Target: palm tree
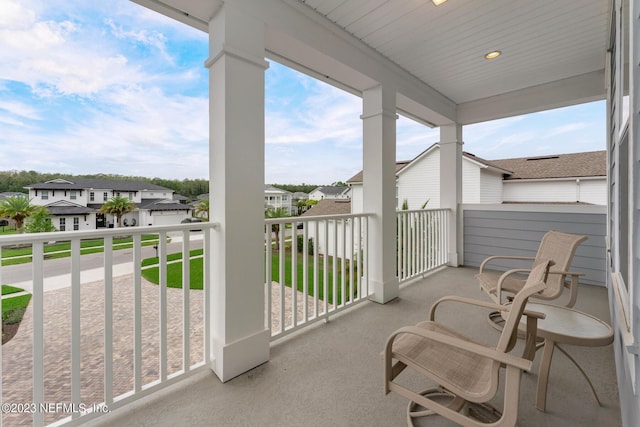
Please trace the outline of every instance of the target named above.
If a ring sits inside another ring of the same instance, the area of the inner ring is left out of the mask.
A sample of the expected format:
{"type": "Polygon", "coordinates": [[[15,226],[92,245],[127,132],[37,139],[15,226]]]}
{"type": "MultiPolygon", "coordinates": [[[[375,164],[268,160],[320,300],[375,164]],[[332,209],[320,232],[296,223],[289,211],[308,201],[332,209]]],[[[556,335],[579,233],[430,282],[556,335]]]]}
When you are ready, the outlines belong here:
{"type": "Polygon", "coordinates": [[[104,203],[101,207],[99,211],[101,213],[107,213],[115,216],[119,227],[123,226],[121,224],[123,215],[136,209],[136,205],[126,197],[116,196],[104,203]]]}
{"type": "MultiPolygon", "coordinates": [[[[287,217],[289,216],[288,212],[284,208],[280,207],[281,208],[270,208],[265,211],[265,218],[271,219],[287,217]]],[[[280,250],[279,243],[279,238],[280,224],[271,224],[273,234],[275,232],[275,238],[276,250],[280,250]]]]}
{"type": "Polygon", "coordinates": [[[17,232],[22,234],[22,230],[25,219],[29,217],[33,213],[37,206],[31,205],[30,200],[25,196],[10,196],[0,201],[0,216],[15,221],[17,232]]]}
{"type": "Polygon", "coordinates": [[[207,220],[209,219],[210,206],[210,202],[208,198],[207,199],[203,199],[198,202],[195,206],[195,216],[198,217],[203,218],[207,220]]]}

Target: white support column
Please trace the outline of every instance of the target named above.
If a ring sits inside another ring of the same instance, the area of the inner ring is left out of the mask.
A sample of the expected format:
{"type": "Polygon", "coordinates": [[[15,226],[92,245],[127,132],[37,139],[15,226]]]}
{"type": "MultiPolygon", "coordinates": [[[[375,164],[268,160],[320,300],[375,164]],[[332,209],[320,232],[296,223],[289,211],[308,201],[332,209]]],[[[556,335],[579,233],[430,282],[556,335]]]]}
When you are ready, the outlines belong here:
{"type": "Polygon", "coordinates": [[[462,222],[461,213],[459,207],[462,201],[462,184],[463,180],[462,169],[462,126],[458,124],[453,124],[440,127],[440,207],[452,210],[449,223],[448,265],[457,267],[462,261],[462,255],[461,248],[462,236],[457,234],[462,232],[462,222]]]}
{"type": "Polygon", "coordinates": [[[209,24],[210,44],[210,56],[205,65],[210,71],[210,192],[211,220],[220,223],[220,228],[213,233],[210,255],[212,259],[210,305],[211,309],[210,360],[212,369],[222,381],[226,381],[269,360],[270,331],[265,328],[264,267],[264,95],[264,73],[269,64],[264,60],[264,24],[231,4],[226,2],[209,24]]]}
{"type": "Polygon", "coordinates": [[[369,288],[374,291],[373,300],[379,303],[385,303],[397,297],[399,293],[399,286],[395,271],[396,253],[396,189],[395,168],[396,134],[396,93],[378,85],[363,92],[363,185],[363,202],[364,212],[376,214],[370,221],[369,234],[369,274],[368,278],[369,288]]]}

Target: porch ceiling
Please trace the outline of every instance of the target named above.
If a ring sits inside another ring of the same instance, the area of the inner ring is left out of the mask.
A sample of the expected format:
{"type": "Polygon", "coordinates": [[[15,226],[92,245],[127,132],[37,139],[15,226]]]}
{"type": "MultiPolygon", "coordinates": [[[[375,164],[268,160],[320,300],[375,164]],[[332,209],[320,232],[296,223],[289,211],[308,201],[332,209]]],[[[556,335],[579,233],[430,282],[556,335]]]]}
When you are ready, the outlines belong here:
{"type": "MultiPolygon", "coordinates": [[[[273,57],[310,74],[326,78],[329,82],[357,92],[386,79],[389,69],[396,79],[400,110],[437,125],[454,120],[464,124],[605,98],[604,70],[608,36],[610,2],[606,0],[532,0],[450,0],[437,8],[430,0],[273,0],[256,2],[237,0],[237,4],[264,18],[267,25],[267,49],[273,57]],[[499,49],[503,54],[495,60],[485,60],[484,53],[499,49]],[[367,64],[367,59],[374,60],[381,70],[367,64]],[[323,29],[327,35],[319,37],[318,29],[323,29]],[[354,55],[356,51],[368,58],[354,55]],[[344,53],[347,47],[355,50],[344,53]]],[[[223,2],[206,0],[133,0],[206,31],[207,23],[223,2]]]]}

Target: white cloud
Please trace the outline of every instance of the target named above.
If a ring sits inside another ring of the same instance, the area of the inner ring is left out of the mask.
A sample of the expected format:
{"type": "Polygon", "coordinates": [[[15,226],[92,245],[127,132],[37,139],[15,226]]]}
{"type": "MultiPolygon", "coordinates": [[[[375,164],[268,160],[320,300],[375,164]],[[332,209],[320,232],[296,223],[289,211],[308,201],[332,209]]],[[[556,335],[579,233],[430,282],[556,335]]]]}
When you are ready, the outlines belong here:
{"type": "Polygon", "coordinates": [[[41,118],[40,114],[38,110],[29,105],[22,102],[2,100],[0,100],[0,110],[4,110],[3,116],[8,114],[32,120],[38,120],[41,118]]]}

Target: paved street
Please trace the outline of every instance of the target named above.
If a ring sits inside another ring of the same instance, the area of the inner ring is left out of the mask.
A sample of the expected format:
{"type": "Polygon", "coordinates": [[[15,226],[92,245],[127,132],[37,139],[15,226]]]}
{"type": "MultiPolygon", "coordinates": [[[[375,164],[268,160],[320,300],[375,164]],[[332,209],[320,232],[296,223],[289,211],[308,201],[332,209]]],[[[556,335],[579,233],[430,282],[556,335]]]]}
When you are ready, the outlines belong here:
{"type": "MultiPolygon", "coordinates": [[[[69,285],[70,266],[70,257],[44,261],[45,290],[58,289],[69,285]]],[[[17,265],[2,267],[1,276],[2,284],[16,286],[31,292],[32,288],[32,263],[26,263],[17,265]]],[[[81,256],[81,279],[83,283],[102,279],[104,257],[103,253],[85,255],[81,256]]],[[[114,276],[132,273],[133,249],[124,249],[113,251],[114,276]]],[[[168,244],[168,253],[180,252],[182,248],[182,238],[178,237],[172,237],[172,242],[168,244]]],[[[202,248],[202,234],[193,233],[190,246],[192,250],[202,248]]],[[[156,252],[153,246],[142,246],[142,259],[156,256],[156,252]]]]}

